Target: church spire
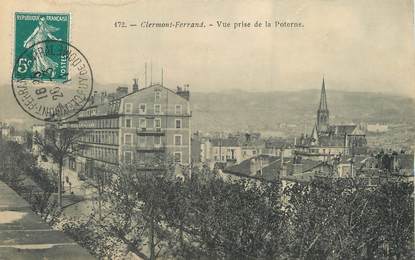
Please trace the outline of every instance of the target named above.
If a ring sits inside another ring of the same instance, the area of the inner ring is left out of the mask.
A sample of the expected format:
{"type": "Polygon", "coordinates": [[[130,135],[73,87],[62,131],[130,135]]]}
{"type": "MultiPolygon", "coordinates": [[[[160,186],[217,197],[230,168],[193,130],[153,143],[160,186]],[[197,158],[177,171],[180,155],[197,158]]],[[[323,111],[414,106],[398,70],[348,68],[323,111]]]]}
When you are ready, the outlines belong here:
{"type": "Polygon", "coordinates": [[[326,96],[325,83],[324,77],[323,77],[321,93],[319,109],[317,110],[322,111],[328,111],[326,96]]]}
{"type": "Polygon", "coordinates": [[[317,111],[317,129],[319,133],[323,132],[327,132],[329,127],[329,112],[327,104],[326,92],[325,87],[325,81],[323,76],[323,80],[322,84],[320,102],[319,107],[317,111]]]}

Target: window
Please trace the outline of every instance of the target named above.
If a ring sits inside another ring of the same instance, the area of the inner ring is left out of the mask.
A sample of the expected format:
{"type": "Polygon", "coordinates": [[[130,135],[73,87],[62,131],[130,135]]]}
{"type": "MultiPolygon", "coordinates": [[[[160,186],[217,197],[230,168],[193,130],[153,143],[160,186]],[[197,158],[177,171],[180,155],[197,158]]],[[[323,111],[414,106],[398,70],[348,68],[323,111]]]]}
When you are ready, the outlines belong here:
{"type": "Polygon", "coordinates": [[[159,102],[160,101],[161,93],[160,91],[155,91],[155,102],[159,102]]]}
{"type": "Polygon", "coordinates": [[[127,128],[131,128],[132,127],[132,123],[131,118],[126,118],[125,121],[125,127],[127,128]]]}
{"type": "Polygon", "coordinates": [[[175,122],[175,128],[182,128],[182,120],[180,119],[176,119],[175,122]]]}
{"type": "Polygon", "coordinates": [[[175,135],[174,138],[174,144],[178,146],[182,145],[182,136],[180,135],[175,135]]]}
{"type": "Polygon", "coordinates": [[[125,106],[125,113],[129,114],[132,113],[132,103],[126,103],[125,106]]]}
{"type": "Polygon", "coordinates": [[[155,114],[160,114],[161,112],[161,105],[159,104],[154,104],[154,110],[155,114]]]}
{"type": "Polygon", "coordinates": [[[130,164],[132,161],[132,152],[130,151],[125,151],[124,154],[124,161],[126,164],[130,164]]]}
{"type": "Polygon", "coordinates": [[[139,107],[139,113],[141,114],[145,114],[146,112],[146,104],[140,104],[139,107]]]}
{"type": "Polygon", "coordinates": [[[157,146],[161,145],[161,137],[159,136],[154,136],[154,145],[157,146]]]}
{"type": "Polygon", "coordinates": [[[125,134],[124,137],[124,144],[127,145],[131,145],[132,143],[132,135],[130,134],[125,134]]]}
{"type": "Polygon", "coordinates": [[[140,118],[139,121],[139,128],[146,128],[146,119],[144,118],[140,118]]]}
{"type": "Polygon", "coordinates": [[[154,128],[158,129],[161,128],[161,119],[160,118],[156,118],[155,120],[154,118],[154,128]]]}
{"type": "Polygon", "coordinates": [[[182,161],[182,153],[180,152],[175,152],[174,155],[175,162],[181,163],[182,161]]]}
{"type": "Polygon", "coordinates": [[[181,114],[182,112],[182,105],[178,104],[176,104],[175,107],[175,113],[177,114],[181,114]]]}
{"type": "Polygon", "coordinates": [[[145,147],[146,145],[146,136],[139,136],[138,143],[139,146],[141,147],[145,147]]]}

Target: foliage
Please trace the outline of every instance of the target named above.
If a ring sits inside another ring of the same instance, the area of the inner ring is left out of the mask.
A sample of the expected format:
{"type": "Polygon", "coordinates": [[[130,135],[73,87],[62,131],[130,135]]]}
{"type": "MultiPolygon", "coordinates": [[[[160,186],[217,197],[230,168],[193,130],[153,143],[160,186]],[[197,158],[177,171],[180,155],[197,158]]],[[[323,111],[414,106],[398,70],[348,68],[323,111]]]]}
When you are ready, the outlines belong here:
{"type": "Polygon", "coordinates": [[[62,221],[62,230],[68,235],[72,238],[80,245],[88,250],[94,255],[102,259],[121,259],[125,253],[126,249],[122,242],[114,237],[107,234],[103,228],[100,228],[99,223],[94,220],[95,216],[91,215],[87,221],[82,221],[78,219],[73,218],[67,219],[62,221]]]}
{"type": "Polygon", "coordinates": [[[26,150],[24,146],[14,142],[1,141],[0,150],[0,180],[5,182],[7,184],[26,200],[28,201],[31,206],[33,211],[38,214],[51,225],[57,220],[61,213],[57,208],[56,202],[51,197],[52,193],[56,191],[57,184],[55,180],[50,179],[44,171],[37,167],[33,156],[26,150]]]}
{"type": "Polygon", "coordinates": [[[116,167],[97,168],[95,182],[92,186],[99,192],[100,212],[94,212],[87,221],[78,219],[63,219],[54,200],[49,197],[56,189],[56,182],[48,178],[35,165],[29,154],[18,144],[2,142],[0,148],[1,162],[0,166],[1,180],[17,187],[33,206],[34,210],[53,225],[58,220],[65,232],[99,258],[120,259],[129,251],[144,259],[166,258],[185,259],[400,259],[410,259],[413,253],[414,225],[413,184],[396,178],[385,179],[376,186],[369,186],[358,177],[345,179],[319,178],[307,183],[294,183],[283,188],[276,182],[264,182],[248,179],[225,181],[206,167],[187,169],[176,165],[168,158],[163,157],[132,165],[116,167]],[[21,185],[26,175],[31,177],[43,191],[31,190],[21,185]],[[178,170],[184,178],[176,178],[178,170]]]}
{"type": "Polygon", "coordinates": [[[56,125],[47,125],[44,136],[42,136],[38,133],[35,134],[33,141],[40,149],[42,153],[51,157],[55,163],[57,163],[59,167],[58,172],[58,204],[59,208],[62,208],[62,173],[63,169],[64,159],[68,157],[72,154],[75,154],[85,148],[84,146],[80,141],[84,134],[84,132],[78,129],[68,128],[62,128],[56,125]]]}
{"type": "Polygon", "coordinates": [[[404,181],[386,180],[377,187],[367,187],[357,178],[347,182],[343,180],[315,180],[308,184],[297,183],[285,190],[285,194],[289,197],[288,213],[290,217],[292,230],[290,240],[290,252],[292,257],[303,259],[340,259],[401,257],[408,254],[412,248],[413,238],[413,200],[411,196],[413,192],[413,184],[404,181]]]}
{"type": "Polygon", "coordinates": [[[83,149],[83,145],[79,142],[81,138],[84,134],[82,130],[70,128],[59,128],[59,126],[49,125],[45,131],[44,137],[37,133],[35,135],[33,138],[33,142],[40,147],[41,151],[52,158],[55,163],[61,163],[65,158],[71,154],[83,149]]]}
{"type": "Polygon", "coordinates": [[[4,181],[7,184],[12,188],[18,192],[23,188],[23,182],[25,178],[25,173],[31,171],[35,164],[33,157],[29,153],[25,152],[22,146],[16,142],[0,140],[0,180],[4,181]]]}

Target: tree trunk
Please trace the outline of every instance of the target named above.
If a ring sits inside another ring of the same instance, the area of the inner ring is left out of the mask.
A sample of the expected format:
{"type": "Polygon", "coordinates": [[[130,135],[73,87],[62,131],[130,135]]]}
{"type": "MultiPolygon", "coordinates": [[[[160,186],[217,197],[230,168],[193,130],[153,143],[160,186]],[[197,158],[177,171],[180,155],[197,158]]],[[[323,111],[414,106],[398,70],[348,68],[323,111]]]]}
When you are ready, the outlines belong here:
{"type": "Polygon", "coordinates": [[[151,216],[150,229],[150,236],[149,240],[150,248],[150,260],[155,260],[155,250],[154,233],[154,220],[153,216],[151,216]]]}
{"type": "Polygon", "coordinates": [[[58,178],[58,205],[59,209],[62,209],[62,179],[63,163],[63,159],[59,160],[58,178]]]}
{"type": "Polygon", "coordinates": [[[183,257],[185,258],[183,259],[187,259],[187,256],[185,256],[184,242],[183,233],[183,223],[180,219],[180,227],[179,231],[180,243],[180,248],[182,256],[183,257]]]}
{"type": "Polygon", "coordinates": [[[102,189],[101,191],[102,187],[98,187],[99,192],[98,193],[98,206],[99,222],[101,222],[102,218],[102,191],[103,193],[102,189]]]}

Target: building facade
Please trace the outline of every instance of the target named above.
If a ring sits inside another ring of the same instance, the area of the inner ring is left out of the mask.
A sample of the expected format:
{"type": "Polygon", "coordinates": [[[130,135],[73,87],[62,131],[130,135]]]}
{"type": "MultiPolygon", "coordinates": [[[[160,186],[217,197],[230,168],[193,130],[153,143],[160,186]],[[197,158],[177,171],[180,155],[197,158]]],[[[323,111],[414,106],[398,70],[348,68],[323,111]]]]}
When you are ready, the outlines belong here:
{"type": "Polygon", "coordinates": [[[90,175],[94,167],[105,165],[129,164],[152,159],[158,155],[169,155],[179,164],[186,165],[190,164],[191,146],[190,142],[191,134],[191,124],[190,95],[188,87],[178,88],[176,92],[159,84],[155,84],[145,88],[139,89],[135,80],[132,92],[116,98],[111,95],[101,94],[94,97],[93,102],[79,113],[76,119],[65,123],[67,127],[73,127],[81,129],[84,133],[80,142],[84,145],[84,149],[75,157],[77,171],[90,175]]]}

